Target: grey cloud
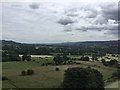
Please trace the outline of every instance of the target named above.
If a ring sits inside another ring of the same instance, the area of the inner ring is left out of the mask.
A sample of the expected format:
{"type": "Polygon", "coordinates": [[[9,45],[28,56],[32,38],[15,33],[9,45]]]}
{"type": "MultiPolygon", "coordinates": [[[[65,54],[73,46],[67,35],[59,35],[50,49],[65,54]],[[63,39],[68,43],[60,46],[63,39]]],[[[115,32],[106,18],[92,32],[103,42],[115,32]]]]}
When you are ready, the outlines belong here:
{"type": "Polygon", "coordinates": [[[74,23],[74,22],[71,18],[67,17],[63,17],[61,18],[57,21],[57,22],[62,25],[66,25],[74,23]]]}
{"type": "Polygon", "coordinates": [[[114,25],[110,25],[106,26],[106,30],[109,31],[104,34],[111,35],[118,36],[119,33],[120,35],[119,28],[118,30],[119,25],[117,24],[112,24],[114,25]]]}
{"type": "Polygon", "coordinates": [[[118,30],[118,24],[114,24],[106,27],[108,28],[106,29],[111,30],[118,30]]]}
{"type": "Polygon", "coordinates": [[[112,31],[108,30],[109,31],[104,34],[109,35],[117,36],[117,38],[120,34],[120,32],[117,30],[110,30],[112,31]]]}
{"type": "Polygon", "coordinates": [[[87,17],[89,18],[93,18],[97,17],[98,14],[97,11],[91,11],[89,12],[87,17]]]}
{"type": "Polygon", "coordinates": [[[106,18],[101,15],[98,15],[94,20],[93,22],[96,24],[106,24],[108,21],[106,18]]]}
{"type": "Polygon", "coordinates": [[[72,13],[68,13],[67,16],[74,17],[78,16],[78,14],[72,13]]]}
{"type": "Polygon", "coordinates": [[[67,16],[74,17],[79,15],[75,12],[77,12],[77,8],[71,8],[69,9],[64,11],[64,15],[65,13],[67,16]]]}
{"type": "Polygon", "coordinates": [[[64,27],[66,29],[63,31],[67,32],[71,32],[72,30],[72,26],[73,25],[69,24],[64,27]]]}
{"type": "Polygon", "coordinates": [[[86,27],[82,27],[80,28],[76,28],[76,30],[81,30],[79,31],[87,32],[89,30],[84,28],[86,27]]]}
{"type": "Polygon", "coordinates": [[[118,5],[114,3],[111,4],[110,2],[110,4],[102,6],[101,4],[102,13],[103,17],[108,18],[106,19],[118,20],[118,13],[120,13],[120,10],[118,9],[118,5]]]}
{"type": "Polygon", "coordinates": [[[12,4],[11,7],[21,7],[23,5],[17,4],[12,4]]]}
{"type": "Polygon", "coordinates": [[[71,32],[72,30],[67,29],[65,30],[63,31],[65,32],[71,32]]]}
{"type": "Polygon", "coordinates": [[[104,30],[105,27],[103,26],[91,25],[89,26],[83,26],[79,28],[76,28],[76,30],[80,30],[85,32],[89,30],[95,30],[99,31],[104,30]]]}
{"type": "Polygon", "coordinates": [[[39,4],[35,3],[33,3],[28,6],[32,9],[38,9],[39,8],[39,4]]]}

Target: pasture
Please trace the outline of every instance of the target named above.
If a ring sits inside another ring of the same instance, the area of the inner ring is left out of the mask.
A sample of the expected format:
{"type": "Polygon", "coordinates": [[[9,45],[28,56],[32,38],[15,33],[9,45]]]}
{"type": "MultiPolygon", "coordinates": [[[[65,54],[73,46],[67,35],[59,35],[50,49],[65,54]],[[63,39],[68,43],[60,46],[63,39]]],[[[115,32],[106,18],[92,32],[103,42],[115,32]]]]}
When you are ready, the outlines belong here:
{"type": "MultiPolygon", "coordinates": [[[[67,68],[74,67],[86,67],[90,66],[95,69],[99,70],[103,75],[104,80],[106,80],[111,77],[112,73],[117,70],[116,68],[106,67],[101,63],[96,61],[97,62],[87,61],[76,61],[80,63],[80,64],[63,65],[59,65],[59,69],[61,70],[57,71],[55,70],[56,66],[54,65],[42,66],[42,63],[48,63],[53,62],[53,57],[46,57],[48,58],[44,57],[41,58],[37,57],[31,57],[33,58],[31,59],[36,61],[23,62],[25,61],[13,62],[2,62],[2,66],[3,72],[2,71],[3,76],[9,77],[8,78],[10,81],[7,80],[3,81],[2,87],[5,88],[17,88],[15,87],[22,88],[29,88],[27,87],[32,88],[60,88],[64,77],[64,72],[67,68]],[[33,69],[35,73],[34,75],[26,76],[22,76],[20,75],[22,70],[26,70],[24,69],[33,69]]],[[[74,56],[77,57],[79,56],[74,56]]]]}

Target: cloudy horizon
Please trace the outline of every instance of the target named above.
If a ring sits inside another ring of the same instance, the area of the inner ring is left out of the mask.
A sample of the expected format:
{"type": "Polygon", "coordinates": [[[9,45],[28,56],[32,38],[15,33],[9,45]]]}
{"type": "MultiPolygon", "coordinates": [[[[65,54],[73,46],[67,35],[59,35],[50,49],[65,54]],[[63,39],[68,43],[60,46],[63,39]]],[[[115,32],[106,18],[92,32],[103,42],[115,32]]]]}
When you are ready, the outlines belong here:
{"type": "Polygon", "coordinates": [[[118,17],[118,13],[120,13],[119,7],[118,6],[118,2],[114,0],[112,1],[110,0],[110,2],[97,2],[93,3],[87,2],[68,2],[70,1],[62,2],[32,2],[34,1],[28,2],[3,2],[2,5],[2,11],[0,14],[2,13],[2,39],[8,40],[12,40],[25,43],[54,43],[67,42],[88,41],[101,41],[114,40],[118,40],[118,33],[119,35],[118,28],[120,20],[118,17]]]}

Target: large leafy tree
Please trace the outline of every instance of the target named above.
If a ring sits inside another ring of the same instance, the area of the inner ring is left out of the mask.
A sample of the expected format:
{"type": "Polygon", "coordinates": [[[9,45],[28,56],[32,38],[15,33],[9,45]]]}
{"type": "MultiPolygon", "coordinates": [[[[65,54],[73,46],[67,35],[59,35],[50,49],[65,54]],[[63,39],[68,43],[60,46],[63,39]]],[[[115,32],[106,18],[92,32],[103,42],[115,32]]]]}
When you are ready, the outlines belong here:
{"type": "Polygon", "coordinates": [[[69,68],[65,71],[64,78],[62,85],[63,88],[93,88],[100,89],[104,89],[104,83],[102,74],[98,71],[94,69],[88,68],[81,68],[77,67],[75,68],[69,68]]]}

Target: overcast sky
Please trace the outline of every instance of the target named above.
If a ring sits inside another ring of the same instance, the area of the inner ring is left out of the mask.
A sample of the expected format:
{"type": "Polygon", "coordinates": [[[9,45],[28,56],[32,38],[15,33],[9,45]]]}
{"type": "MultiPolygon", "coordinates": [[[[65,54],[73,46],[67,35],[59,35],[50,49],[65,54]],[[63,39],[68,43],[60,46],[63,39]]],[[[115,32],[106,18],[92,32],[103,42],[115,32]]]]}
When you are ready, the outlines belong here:
{"type": "Polygon", "coordinates": [[[118,18],[118,0],[80,0],[64,0],[64,2],[61,1],[63,0],[45,0],[43,3],[43,0],[39,1],[39,2],[35,0],[25,0],[21,2],[20,0],[11,0],[11,2],[7,2],[10,0],[5,0],[2,4],[2,10],[0,13],[1,16],[2,14],[2,39],[8,40],[12,40],[20,42],[31,43],[51,43],[66,42],[87,41],[116,40],[118,39],[118,23],[120,22],[118,18]]]}

